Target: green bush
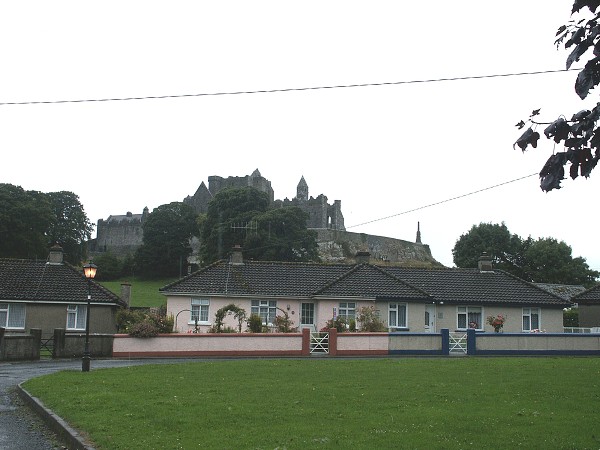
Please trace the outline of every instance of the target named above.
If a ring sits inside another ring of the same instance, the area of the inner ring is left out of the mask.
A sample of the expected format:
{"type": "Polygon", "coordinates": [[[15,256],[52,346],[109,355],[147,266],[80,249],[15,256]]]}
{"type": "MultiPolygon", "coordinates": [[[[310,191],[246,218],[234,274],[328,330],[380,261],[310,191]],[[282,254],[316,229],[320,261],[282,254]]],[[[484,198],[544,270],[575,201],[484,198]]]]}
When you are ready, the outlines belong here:
{"type": "Polygon", "coordinates": [[[279,315],[275,317],[275,324],[278,331],[284,333],[288,333],[297,331],[297,328],[293,327],[293,322],[290,318],[288,312],[280,308],[278,308],[284,315],[279,315]]]}
{"type": "Polygon", "coordinates": [[[579,327],[579,319],[578,308],[569,308],[564,310],[563,315],[563,326],[566,327],[579,327]]]}
{"type": "Polygon", "coordinates": [[[259,314],[251,314],[247,321],[248,329],[250,332],[254,333],[258,333],[262,332],[262,320],[259,314]]]}

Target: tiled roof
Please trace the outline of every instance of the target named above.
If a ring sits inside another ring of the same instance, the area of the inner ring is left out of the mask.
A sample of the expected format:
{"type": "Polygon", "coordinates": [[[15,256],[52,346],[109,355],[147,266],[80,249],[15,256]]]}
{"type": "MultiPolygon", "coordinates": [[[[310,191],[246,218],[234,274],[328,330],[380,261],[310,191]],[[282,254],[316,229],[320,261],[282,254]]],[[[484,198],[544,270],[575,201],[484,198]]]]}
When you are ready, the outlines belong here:
{"type": "Polygon", "coordinates": [[[162,288],[161,292],[167,295],[230,295],[310,297],[358,297],[382,299],[400,298],[408,300],[471,304],[483,304],[546,305],[558,307],[570,306],[569,301],[502,271],[481,272],[477,269],[411,268],[365,264],[351,265],[339,264],[297,263],[250,261],[237,265],[220,261],[162,288]]]}
{"type": "Polygon", "coordinates": [[[533,283],[539,287],[563,298],[566,300],[570,300],[573,297],[585,291],[585,287],[578,285],[550,284],[552,283],[533,283]]]}
{"type": "Polygon", "coordinates": [[[571,299],[574,303],[587,304],[600,304],[600,284],[582,293],[575,296],[571,299]]]}
{"type": "Polygon", "coordinates": [[[474,304],[537,305],[547,305],[561,307],[569,306],[570,302],[562,298],[519,278],[500,270],[486,271],[482,272],[478,269],[446,268],[433,268],[423,269],[395,267],[390,267],[386,270],[415,287],[422,289],[432,295],[437,302],[474,304]]]}
{"type": "Polygon", "coordinates": [[[339,297],[349,297],[392,298],[396,298],[420,300],[426,300],[431,299],[429,295],[423,291],[415,288],[411,286],[379,267],[368,264],[360,264],[353,267],[339,278],[334,280],[316,293],[320,296],[339,297]]]}
{"type": "MultiPolygon", "coordinates": [[[[83,273],[66,263],[54,264],[40,261],[0,258],[0,301],[17,300],[39,302],[54,302],[75,303],[87,301],[88,289],[88,283],[83,273]]],[[[93,303],[123,304],[119,297],[102,286],[92,281],[91,286],[91,298],[93,303]]]]}

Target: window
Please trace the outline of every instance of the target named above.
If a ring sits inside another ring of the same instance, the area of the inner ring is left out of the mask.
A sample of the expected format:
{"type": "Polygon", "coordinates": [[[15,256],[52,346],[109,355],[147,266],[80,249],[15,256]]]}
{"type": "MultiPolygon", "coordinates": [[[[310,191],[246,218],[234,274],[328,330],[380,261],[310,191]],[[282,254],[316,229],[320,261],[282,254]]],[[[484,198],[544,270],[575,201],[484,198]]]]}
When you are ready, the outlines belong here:
{"type": "Polygon", "coordinates": [[[388,317],[388,328],[407,328],[407,303],[390,303],[388,308],[389,312],[388,317]]]}
{"type": "Polygon", "coordinates": [[[276,310],[276,301],[262,300],[251,300],[251,314],[256,314],[260,316],[263,324],[267,325],[275,323],[276,310]]]}
{"type": "Polygon", "coordinates": [[[208,299],[191,298],[191,314],[190,321],[193,323],[200,322],[209,323],[209,305],[210,303],[208,299]]]}
{"type": "Polygon", "coordinates": [[[313,303],[302,303],[301,308],[301,324],[304,325],[313,325],[314,323],[314,316],[315,308],[313,303]]]}
{"type": "Polygon", "coordinates": [[[0,303],[0,327],[11,329],[25,329],[25,304],[19,303],[0,303]]]}
{"type": "Polygon", "coordinates": [[[339,309],[338,316],[344,317],[348,323],[351,319],[355,319],[356,307],[356,303],[352,302],[345,302],[339,304],[339,309]]]}
{"type": "Polygon", "coordinates": [[[87,305],[75,305],[71,304],[67,306],[67,324],[66,326],[67,330],[84,330],[86,323],[87,305]]]}
{"type": "Polygon", "coordinates": [[[522,327],[523,331],[527,331],[538,330],[540,329],[540,312],[539,308],[523,308],[522,327]]]}
{"type": "Polygon", "coordinates": [[[482,307],[471,307],[459,306],[457,309],[457,328],[460,329],[474,328],[475,329],[482,329],[483,325],[482,320],[482,307]]]}

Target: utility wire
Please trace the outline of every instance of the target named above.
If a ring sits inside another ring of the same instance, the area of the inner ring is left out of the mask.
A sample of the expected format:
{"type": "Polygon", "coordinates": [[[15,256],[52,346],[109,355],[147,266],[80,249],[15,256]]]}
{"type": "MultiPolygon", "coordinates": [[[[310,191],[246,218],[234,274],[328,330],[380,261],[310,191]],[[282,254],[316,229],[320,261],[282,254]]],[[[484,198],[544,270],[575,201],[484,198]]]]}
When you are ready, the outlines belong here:
{"type": "Polygon", "coordinates": [[[372,220],[355,225],[350,226],[345,229],[354,228],[365,225],[385,220],[409,213],[445,203],[469,196],[482,192],[496,188],[502,186],[534,176],[538,176],[538,173],[534,173],[525,176],[491,186],[477,190],[472,192],[447,199],[426,205],[392,215],[372,220]]]}
{"type": "Polygon", "coordinates": [[[452,81],[507,77],[556,73],[560,73],[581,70],[576,68],[564,69],[502,74],[500,74],[470,76],[403,81],[374,83],[320,86],[261,90],[205,93],[170,95],[133,97],[65,100],[41,101],[0,102],[0,106],[30,105],[45,104],[82,103],[95,102],[137,101],[144,100],[152,100],[195,97],[212,96],[278,93],[286,92],[315,90],[385,86],[452,81]]]}

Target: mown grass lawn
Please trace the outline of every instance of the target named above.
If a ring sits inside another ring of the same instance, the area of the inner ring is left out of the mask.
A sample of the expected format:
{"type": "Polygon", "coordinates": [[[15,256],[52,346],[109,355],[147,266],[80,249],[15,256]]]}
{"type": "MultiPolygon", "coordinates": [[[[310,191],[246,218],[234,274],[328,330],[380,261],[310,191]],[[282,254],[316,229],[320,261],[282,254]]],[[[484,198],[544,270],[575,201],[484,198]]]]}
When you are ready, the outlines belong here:
{"type": "Polygon", "coordinates": [[[94,370],[88,373],[66,371],[27,381],[23,387],[78,429],[85,431],[97,447],[103,449],[338,449],[454,449],[477,448],[495,449],[536,448],[579,449],[600,447],[600,358],[557,357],[553,358],[466,358],[287,359],[216,360],[204,362],[94,370]]]}
{"type": "Polygon", "coordinates": [[[119,296],[121,295],[121,285],[123,282],[127,282],[131,284],[131,301],[130,306],[137,307],[157,307],[166,304],[166,297],[158,291],[160,288],[176,280],[175,278],[155,280],[143,280],[135,278],[134,279],[111,281],[100,281],[99,284],[100,284],[119,296]]]}

